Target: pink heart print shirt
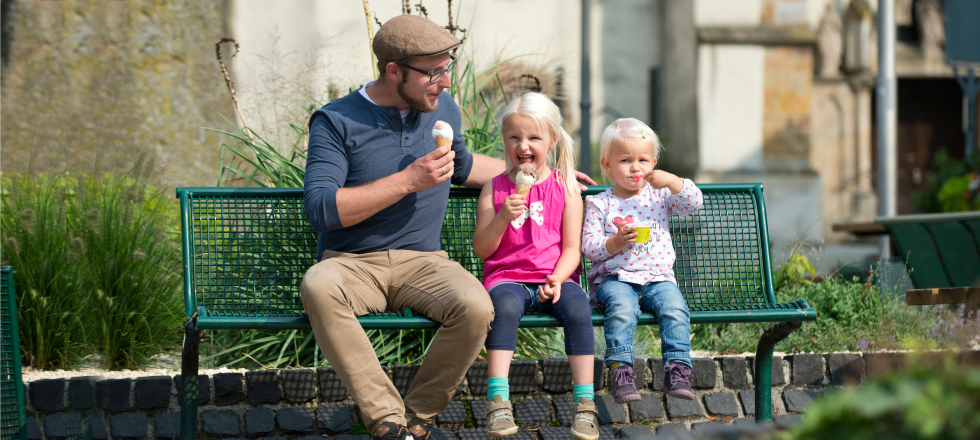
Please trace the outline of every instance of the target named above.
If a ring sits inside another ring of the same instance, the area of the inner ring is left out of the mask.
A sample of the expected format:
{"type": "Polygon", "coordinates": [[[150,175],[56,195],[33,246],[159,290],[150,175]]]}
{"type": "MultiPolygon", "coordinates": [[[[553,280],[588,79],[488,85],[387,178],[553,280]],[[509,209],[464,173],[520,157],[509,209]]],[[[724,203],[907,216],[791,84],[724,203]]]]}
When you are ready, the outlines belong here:
{"type": "Polygon", "coordinates": [[[642,285],[648,282],[669,281],[676,283],[673,268],[675,256],[669,229],[670,215],[686,216],[695,213],[703,204],[703,194],[691,180],[683,179],[683,188],[678,194],[672,194],[668,188],[654,189],[648,184],[631,198],[625,199],[614,196],[611,189],[587,198],[582,241],[584,254],[594,263],[588,275],[589,284],[594,286],[610,275],[616,275],[620,281],[642,285]],[[617,225],[623,223],[645,223],[651,225],[650,241],[646,243],[632,243],[615,255],[608,254],[606,240],[617,233],[617,225]]]}

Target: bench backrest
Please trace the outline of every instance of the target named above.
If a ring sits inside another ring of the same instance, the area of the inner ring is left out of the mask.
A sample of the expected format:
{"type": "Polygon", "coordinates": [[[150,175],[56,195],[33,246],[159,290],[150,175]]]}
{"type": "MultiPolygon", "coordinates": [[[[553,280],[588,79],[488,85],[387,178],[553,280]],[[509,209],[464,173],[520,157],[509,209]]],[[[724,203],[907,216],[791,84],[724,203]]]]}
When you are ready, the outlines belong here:
{"type": "MultiPolygon", "coordinates": [[[[186,312],[189,316],[203,306],[207,314],[198,319],[240,317],[305,318],[299,294],[299,286],[306,270],[313,264],[317,240],[304,215],[302,188],[177,188],[181,208],[186,312]]],[[[705,311],[748,310],[775,304],[772,281],[764,200],[760,183],[742,184],[698,184],[704,195],[704,205],[696,214],[683,218],[671,217],[671,231],[677,259],[674,267],[676,278],[692,312],[705,311]]],[[[453,187],[442,231],[442,245],[449,255],[477,277],[482,279],[483,261],[473,254],[471,246],[478,190],[453,187]]],[[[592,187],[585,195],[597,194],[609,187],[592,187]]]]}
{"type": "Polygon", "coordinates": [[[898,252],[904,259],[915,287],[926,288],[970,287],[980,285],[980,212],[910,215],[876,218],[875,222],[887,227],[898,252]]]}

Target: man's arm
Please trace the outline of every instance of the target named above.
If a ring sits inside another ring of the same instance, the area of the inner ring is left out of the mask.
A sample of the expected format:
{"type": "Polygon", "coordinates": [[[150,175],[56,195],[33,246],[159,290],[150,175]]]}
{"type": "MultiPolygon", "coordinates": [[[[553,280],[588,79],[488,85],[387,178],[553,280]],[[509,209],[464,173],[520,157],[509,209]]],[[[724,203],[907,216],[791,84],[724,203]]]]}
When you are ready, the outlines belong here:
{"type": "Polygon", "coordinates": [[[469,175],[463,185],[469,188],[481,188],[499,174],[503,173],[505,169],[505,165],[503,160],[479,154],[472,154],[473,162],[469,175]]]}

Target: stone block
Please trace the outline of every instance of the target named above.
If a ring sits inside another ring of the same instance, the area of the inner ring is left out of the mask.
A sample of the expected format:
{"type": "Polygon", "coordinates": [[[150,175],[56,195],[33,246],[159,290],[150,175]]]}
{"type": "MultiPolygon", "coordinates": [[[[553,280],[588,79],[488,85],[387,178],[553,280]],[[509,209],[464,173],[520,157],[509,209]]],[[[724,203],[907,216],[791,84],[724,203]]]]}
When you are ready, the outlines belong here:
{"type": "Polygon", "coordinates": [[[572,376],[570,364],[567,359],[544,359],[540,361],[543,373],[543,387],[546,392],[555,393],[566,393],[572,391],[572,376]]]}
{"type": "Polygon", "coordinates": [[[69,380],[69,395],[70,409],[77,411],[87,411],[97,407],[96,396],[96,383],[105,378],[101,376],[86,376],[82,377],[74,377],[69,380]]]}
{"type": "Polygon", "coordinates": [[[659,395],[641,394],[641,400],[627,403],[630,411],[630,420],[632,423],[658,419],[662,419],[664,416],[661,399],[659,395]]]}
{"type": "Polygon", "coordinates": [[[131,410],[131,379],[108,379],[97,382],[96,385],[97,401],[102,410],[113,412],[123,412],[131,410]]]}
{"type": "Polygon", "coordinates": [[[279,427],[284,431],[288,433],[313,433],[313,420],[310,409],[306,407],[285,407],[279,409],[276,416],[279,427]]]}
{"type": "Polygon", "coordinates": [[[980,350],[968,350],[960,352],[960,357],[959,362],[963,367],[974,368],[980,368],[980,350]]]}
{"type": "Polygon", "coordinates": [[[74,434],[81,434],[81,415],[78,413],[54,413],[44,417],[45,436],[48,438],[63,438],[67,437],[69,433],[74,434]]]}
{"type": "Polygon", "coordinates": [[[690,383],[693,388],[704,389],[711,389],[715,387],[716,383],[716,365],[713,359],[707,358],[695,358],[691,360],[693,366],[690,379],[690,383]]]}
{"type": "Polygon", "coordinates": [[[784,390],[782,394],[786,410],[790,412],[803,412],[807,406],[815,400],[820,395],[816,392],[811,390],[784,390]]]}
{"type": "Polygon", "coordinates": [[[626,415],[625,404],[621,404],[615,403],[613,396],[609,395],[598,395],[595,402],[597,407],[598,417],[601,424],[622,423],[626,423],[627,420],[626,415]]]}
{"type": "Polygon", "coordinates": [[[180,434],[180,415],[179,411],[175,411],[171,412],[161,412],[154,415],[154,436],[158,439],[172,439],[179,438],[180,434]]]}
{"type": "Polygon", "coordinates": [[[598,391],[603,389],[605,381],[606,373],[606,369],[604,361],[599,358],[594,359],[594,391],[598,391]]]}
{"type": "Polygon", "coordinates": [[[755,414],[755,397],[754,390],[745,390],[743,391],[739,391],[738,394],[743,406],[744,412],[747,416],[755,414]]]}
{"type": "Polygon", "coordinates": [[[371,436],[367,434],[357,434],[353,435],[349,434],[343,434],[334,436],[334,440],[371,440],[371,436]]]}
{"type": "Polygon", "coordinates": [[[863,381],[864,377],[865,365],[864,360],[860,354],[848,353],[832,353],[827,355],[827,363],[830,376],[830,385],[858,385],[863,381]]]}
{"type": "Polygon", "coordinates": [[[892,373],[904,370],[907,357],[904,353],[865,353],[864,356],[866,370],[866,374],[869,379],[876,379],[892,373]]]}
{"type": "Polygon", "coordinates": [[[711,394],[705,396],[705,407],[709,414],[713,415],[734,417],[738,416],[738,404],[734,394],[730,392],[720,392],[711,394]]]}
{"type": "Polygon", "coordinates": [[[240,373],[217,373],[212,376],[214,391],[215,406],[225,406],[243,402],[245,399],[244,374],[240,373]]]}
{"type": "Polygon", "coordinates": [[[134,413],[127,413],[117,414],[110,417],[110,430],[114,439],[123,438],[143,438],[147,436],[147,414],[142,412],[136,412],[134,413]]]}
{"type": "Polygon", "coordinates": [[[691,428],[692,433],[707,434],[723,431],[728,427],[727,423],[720,421],[709,421],[705,422],[698,422],[692,423],[691,428]]]}
{"type": "Polygon", "coordinates": [[[658,436],[662,436],[666,438],[676,438],[673,436],[685,434],[689,432],[684,423],[667,423],[659,425],[656,429],[656,433],[658,436]]]}
{"type": "Polygon", "coordinates": [[[449,429],[437,428],[431,428],[430,431],[430,435],[428,440],[457,440],[453,434],[449,429]]]}
{"type": "Polygon", "coordinates": [[[404,398],[421,365],[402,365],[400,366],[395,366],[391,368],[392,381],[399,393],[404,398]]]}
{"type": "MultiPolygon", "coordinates": [[[[202,432],[212,436],[235,436],[240,435],[240,430],[239,419],[237,413],[233,411],[223,410],[224,411],[209,410],[202,413],[202,432]]],[[[241,376],[239,373],[218,373],[221,374],[237,374],[241,376]]]]}
{"type": "Polygon", "coordinates": [[[436,423],[440,426],[446,426],[461,427],[466,424],[467,416],[465,407],[461,401],[451,401],[444,411],[436,415],[436,423]]]}
{"type": "Polygon", "coordinates": [[[723,357],[720,360],[724,386],[731,390],[740,390],[747,389],[749,385],[747,363],[745,358],[741,357],[723,357]]]}
{"type": "MultiPolygon", "coordinates": [[[[487,433],[486,429],[479,428],[477,429],[471,429],[466,428],[458,430],[458,434],[460,440],[493,440],[487,433]]],[[[508,435],[508,440],[510,437],[508,435]]]]}
{"type": "Polygon", "coordinates": [[[67,382],[62,378],[57,379],[44,379],[31,382],[29,388],[30,399],[37,411],[44,412],[59,412],[65,410],[65,390],[67,382]]]}
{"type": "Polygon", "coordinates": [[[247,395],[249,403],[254,406],[265,404],[271,404],[276,403],[282,400],[282,394],[279,383],[278,371],[272,370],[259,370],[257,371],[249,371],[245,373],[247,385],[247,395]]]}
{"type": "MultiPolygon", "coordinates": [[[[197,392],[197,401],[198,405],[205,405],[210,402],[211,390],[210,377],[205,374],[199,374],[197,377],[197,383],[198,387],[197,392]]],[[[179,396],[182,391],[182,375],[174,375],[174,382],[178,396],[179,396]]]]}
{"type": "Polygon", "coordinates": [[[353,426],[353,420],[351,416],[351,411],[349,405],[324,405],[318,407],[315,414],[318,428],[333,433],[341,433],[350,430],[353,426]]]}
{"type": "Polygon", "coordinates": [[[316,371],[317,377],[319,382],[321,399],[328,401],[339,401],[347,398],[349,393],[332,367],[319,367],[316,371]]]}
{"type": "Polygon", "coordinates": [[[487,362],[474,362],[467,371],[466,378],[469,390],[472,395],[479,396],[483,396],[487,394],[488,390],[488,383],[487,362]]]}
{"type": "Polygon", "coordinates": [[[774,424],[777,426],[785,429],[794,426],[803,421],[803,416],[796,414],[781,414],[774,417],[773,420],[774,424]]]}
{"type": "Polygon", "coordinates": [[[28,440],[42,440],[42,437],[38,423],[35,417],[30,416],[25,418],[25,422],[26,436],[28,440]]]}
{"type": "MultiPolygon", "coordinates": [[[[771,385],[775,386],[787,384],[786,375],[784,371],[784,367],[783,358],[779,356],[772,356],[771,377],[771,385]]],[[[751,382],[754,387],[755,361],[755,356],[747,356],[746,360],[750,368],[751,382]]],[[[792,356],[786,358],[791,360],[792,356]]]]}
{"type": "Polygon", "coordinates": [[[89,422],[93,437],[93,440],[108,440],[108,433],[106,429],[105,423],[101,414],[96,413],[92,413],[89,417],[89,422]]]}
{"type": "Polygon", "coordinates": [[[623,425],[620,430],[620,437],[624,440],[653,440],[654,436],[649,426],[641,425],[623,425]]]}
{"type": "Polygon", "coordinates": [[[697,400],[689,400],[674,398],[676,397],[666,396],[666,404],[668,417],[672,420],[676,418],[696,416],[701,416],[703,411],[697,400]]]}
{"type": "Polygon", "coordinates": [[[547,425],[551,420],[550,406],[548,401],[544,399],[538,399],[532,398],[514,404],[514,413],[516,423],[522,427],[538,427],[547,425]]]}
{"type": "Polygon", "coordinates": [[[513,360],[510,366],[509,373],[510,393],[528,393],[536,390],[536,368],[537,362],[534,360],[513,360]]]}
{"type": "Polygon", "coordinates": [[[557,397],[552,400],[555,406],[557,418],[560,424],[567,426],[572,424],[574,417],[574,405],[572,397],[557,397]]]}
{"type": "Polygon", "coordinates": [[[633,369],[635,376],[635,384],[638,390],[639,389],[647,388],[646,387],[649,381],[649,377],[646,373],[647,366],[646,358],[634,357],[634,362],[633,369]]]}
{"type": "MultiPolygon", "coordinates": [[[[306,436],[299,436],[294,438],[294,440],[329,440],[329,436],[323,435],[308,435],[306,436]]],[[[227,439],[222,439],[225,440],[229,440],[227,439]]]]}
{"type": "Polygon", "coordinates": [[[474,423],[476,427],[481,428],[486,426],[486,421],[485,412],[487,401],[485,400],[475,400],[470,402],[473,418],[474,416],[474,423]]]}
{"type": "Polygon", "coordinates": [[[738,418],[732,421],[732,426],[755,426],[756,422],[754,418],[745,417],[743,418],[738,418]]]}
{"type": "Polygon", "coordinates": [[[150,377],[142,377],[136,378],[134,390],[135,391],[136,409],[142,410],[165,409],[169,407],[170,399],[173,389],[173,379],[169,376],[152,376],[150,377]]]}
{"type": "Polygon", "coordinates": [[[302,403],[309,402],[316,398],[316,375],[314,371],[309,369],[293,369],[280,372],[283,391],[286,401],[293,403],[302,403]]]}
{"type": "Polygon", "coordinates": [[[615,429],[611,426],[599,426],[599,440],[616,440],[616,433],[615,429]]]}
{"type": "Polygon", "coordinates": [[[654,390],[659,391],[663,391],[663,380],[665,375],[661,358],[650,358],[648,361],[650,369],[652,374],[651,387],[654,390]]]}
{"type": "Polygon", "coordinates": [[[267,435],[271,433],[275,430],[275,414],[273,410],[268,408],[254,408],[247,410],[244,416],[245,428],[246,433],[249,437],[256,436],[267,435]]]}
{"type": "Polygon", "coordinates": [[[538,432],[542,440],[575,440],[572,435],[569,427],[562,426],[560,427],[544,427],[539,429],[538,432]]]}
{"type": "MultiPolygon", "coordinates": [[[[284,437],[261,437],[257,440],[289,440],[284,437]]],[[[367,436],[365,436],[369,439],[371,437],[367,436]]]]}
{"type": "Polygon", "coordinates": [[[824,383],[825,378],[824,373],[825,369],[822,354],[795,354],[790,357],[792,368],[792,383],[795,385],[820,385],[824,383]]]}

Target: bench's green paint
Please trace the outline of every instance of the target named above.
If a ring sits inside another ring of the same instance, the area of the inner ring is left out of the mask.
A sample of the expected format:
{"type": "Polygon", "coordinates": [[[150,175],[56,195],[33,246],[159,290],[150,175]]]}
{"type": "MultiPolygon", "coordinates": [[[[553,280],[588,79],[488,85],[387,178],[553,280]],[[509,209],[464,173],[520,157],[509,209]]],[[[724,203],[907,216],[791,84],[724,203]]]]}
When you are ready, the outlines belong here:
{"type": "Polygon", "coordinates": [[[25,399],[21,373],[21,360],[14,276],[13,267],[5,266],[0,269],[0,336],[0,383],[0,437],[5,440],[10,439],[26,439],[25,399]]]}
{"type": "MultiPolygon", "coordinates": [[[[302,188],[177,188],[181,209],[185,301],[187,324],[183,359],[182,438],[193,438],[196,425],[197,342],[200,329],[310,329],[310,325],[302,307],[298,289],[305,271],[315,263],[316,235],[305,220],[302,188]]],[[[806,321],[816,320],[816,312],[802,299],[786,304],[777,304],[774,294],[762,184],[703,184],[704,206],[693,216],[671,219],[671,231],[676,254],[675,275],[691,311],[691,323],[782,322],[763,334],[757,354],[756,391],[757,408],[770,408],[772,346],[806,321]]],[[[442,248],[476,277],[482,278],[482,260],[473,254],[471,246],[478,190],[453,187],[443,225],[442,248]]],[[[398,329],[437,328],[440,324],[408,310],[360,317],[359,321],[365,329],[398,329]]],[[[551,327],[561,325],[553,316],[530,314],[522,318],[521,327],[551,327]]],[[[641,325],[656,325],[654,315],[644,312],[639,320],[641,325]]],[[[609,187],[591,187],[584,195],[596,194],[609,187]]],[[[602,314],[593,313],[593,325],[602,325],[602,314]]],[[[772,415],[758,410],[757,420],[769,420],[772,415]]]]}
{"type": "Polygon", "coordinates": [[[916,288],[933,288],[968,287],[980,285],[980,212],[913,215],[875,218],[875,222],[886,226],[897,251],[904,259],[912,281],[916,288]]]}

